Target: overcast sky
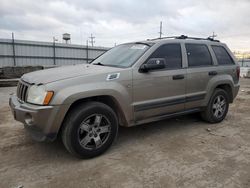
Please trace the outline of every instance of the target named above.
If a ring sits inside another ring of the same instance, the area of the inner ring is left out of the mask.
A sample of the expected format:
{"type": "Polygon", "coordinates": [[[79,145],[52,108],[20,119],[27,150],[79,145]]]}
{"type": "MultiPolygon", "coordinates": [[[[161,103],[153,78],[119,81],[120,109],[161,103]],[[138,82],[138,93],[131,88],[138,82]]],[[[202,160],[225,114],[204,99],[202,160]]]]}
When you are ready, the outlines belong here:
{"type": "Polygon", "coordinates": [[[215,32],[220,40],[227,43],[232,50],[250,50],[250,0],[185,0],[181,1],[167,0],[98,0],[7,0],[0,0],[0,38],[10,38],[13,31],[16,39],[51,41],[54,35],[61,43],[62,33],[66,32],[71,34],[71,42],[75,44],[84,44],[92,32],[95,37],[95,45],[100,46],[113,46],[120,43],[151,38],[159,37],[159,22],[163,21],[163,36],[186,34],[190,36],[206,37],[215,32]]]}

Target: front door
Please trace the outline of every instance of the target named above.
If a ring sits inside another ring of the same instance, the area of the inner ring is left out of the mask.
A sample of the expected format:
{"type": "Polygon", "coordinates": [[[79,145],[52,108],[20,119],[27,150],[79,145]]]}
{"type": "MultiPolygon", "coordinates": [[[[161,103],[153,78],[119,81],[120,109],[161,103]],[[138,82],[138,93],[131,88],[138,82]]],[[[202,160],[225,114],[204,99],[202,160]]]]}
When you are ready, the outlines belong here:
{"type": "Polygon", "coordinates": [[[133,70],[133,103],[135,120],[138,121],[159,116],[181,111],[185,109],[185,95],[186,69],[182,69],[182,55],[181,48],[180,44],[173,43],[175,44],[165,44],[161,46],[154,52],[151,55],[148,59],[149,60],[153,58],[165,58],[165,69],[153,70],[145,73],[141,73],[137,70],[133,70]]]}

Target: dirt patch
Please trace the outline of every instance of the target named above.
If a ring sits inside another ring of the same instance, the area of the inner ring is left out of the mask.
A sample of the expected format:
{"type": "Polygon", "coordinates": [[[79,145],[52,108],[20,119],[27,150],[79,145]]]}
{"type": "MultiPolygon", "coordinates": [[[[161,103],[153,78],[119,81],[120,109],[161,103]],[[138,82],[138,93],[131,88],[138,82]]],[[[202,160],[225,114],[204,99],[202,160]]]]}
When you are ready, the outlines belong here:
{"type": "Polygon", "coordinates": [[[0,88],[0,136],[0,187],[15,187],[19,186],[28,187],[102,187],[106,188],[115,187],[186,187],[250,187],[250,181],[250,102],[249,91],[250,79],[242,79],[240,92],[234,103],[230,105],[229,113],[224,121],[219,124],[209,124],[204,122],[196,115],[189,115],[131,128],[121,128],[117,142],[108,152],[101,156],[90,160],[79,160],[71,156],[64,148],[60,140],[53,143],[37,143],[31,139],[24,129],[22,125],[14,120],[8,107],[8,101],[9,93],[15,91],[15,88],[0,88]]]}
{"type": "Polygon", "coordinates": [[[10,118],[10,114],[11,116],[10,112],[10,108],[7,106],[6,106],[0,109],[0,122],[4,122],[9,120],[10,118]]]}

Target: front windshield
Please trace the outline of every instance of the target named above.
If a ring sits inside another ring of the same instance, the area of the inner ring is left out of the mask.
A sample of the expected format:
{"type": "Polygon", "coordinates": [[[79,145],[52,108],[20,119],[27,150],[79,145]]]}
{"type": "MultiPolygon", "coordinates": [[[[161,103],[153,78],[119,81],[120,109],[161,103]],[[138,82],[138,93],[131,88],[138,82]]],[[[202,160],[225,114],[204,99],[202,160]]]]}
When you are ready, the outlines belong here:
{"type": "Polygon", "coordinates": [[[93,61],[91,64],[96,64],[105,66],[124,67],[124,68],[129,67],[134,64],[136,60],[144,54],[144,53],[149,47],[147,44],[135,43],[131,44],[125,44],[117,46],[111,49],[93,61]]]}

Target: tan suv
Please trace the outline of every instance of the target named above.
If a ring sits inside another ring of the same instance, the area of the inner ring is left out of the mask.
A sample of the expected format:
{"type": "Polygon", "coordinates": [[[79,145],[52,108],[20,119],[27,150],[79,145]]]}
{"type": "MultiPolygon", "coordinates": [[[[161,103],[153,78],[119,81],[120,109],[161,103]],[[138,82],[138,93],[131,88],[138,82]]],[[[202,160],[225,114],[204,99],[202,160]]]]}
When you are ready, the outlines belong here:
{"type": "Polygon", "coordinates": [[[225,44],[212,39],[191,38],[184,36],[170,38],[156,39],[119,45],[111,49],[96,59],[92,63],[54,68],[30,73],[23,75],[17,87],[17,94],[10,97],[9,103],[15,119],[23,123],[34,139],[40,141],[48,140],[53,141],[60,135],[67,150],[81,158],[90,158],[101,154],[109,148],[117,136],[119,125],[128,127],[188,113],[200,112],[203,119],[211,123],[221,122],[225,118],[230,102],[231,104],[239,91],[239,68],[233,55],[225,44]]]}

